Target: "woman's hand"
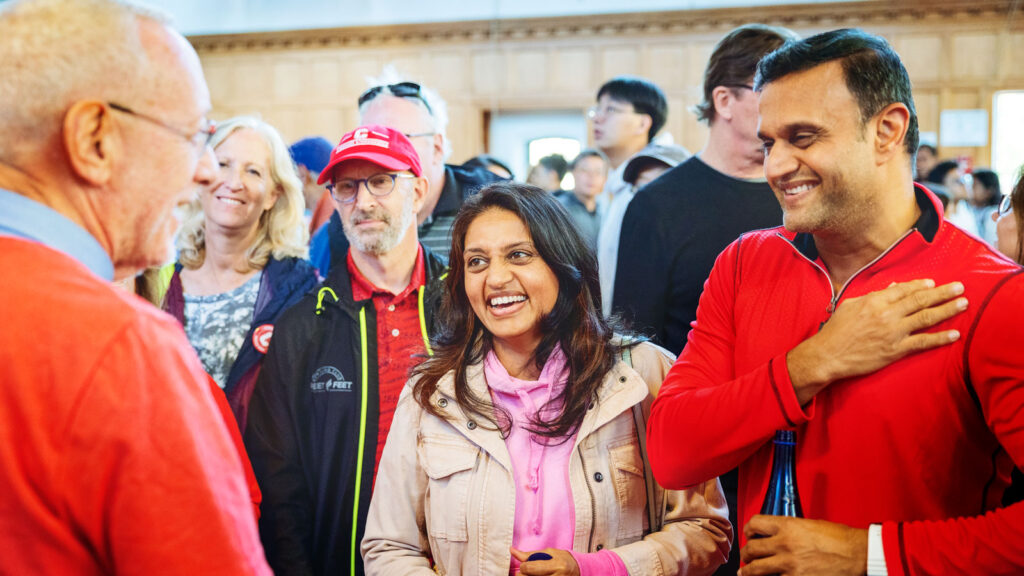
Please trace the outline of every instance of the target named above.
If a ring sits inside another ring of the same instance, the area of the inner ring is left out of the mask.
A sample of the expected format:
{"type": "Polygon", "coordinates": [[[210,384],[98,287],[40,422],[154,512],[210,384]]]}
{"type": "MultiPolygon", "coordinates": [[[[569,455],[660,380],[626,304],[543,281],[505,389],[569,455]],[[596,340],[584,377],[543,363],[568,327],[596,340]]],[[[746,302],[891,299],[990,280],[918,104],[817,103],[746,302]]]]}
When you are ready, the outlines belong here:
{"type": "Polygon", "coordinates": [[[580,576],[579,568],[573,556],[566,550],[548,548],[538,551],[527,552],[518,550],[513,547],[510,549],[513,556],[522,563],[516,576],[580,576]],[[535,552],[543,552],[551,556],[551,560],[539,560],[529,561],[528,557],[535,552]]]}

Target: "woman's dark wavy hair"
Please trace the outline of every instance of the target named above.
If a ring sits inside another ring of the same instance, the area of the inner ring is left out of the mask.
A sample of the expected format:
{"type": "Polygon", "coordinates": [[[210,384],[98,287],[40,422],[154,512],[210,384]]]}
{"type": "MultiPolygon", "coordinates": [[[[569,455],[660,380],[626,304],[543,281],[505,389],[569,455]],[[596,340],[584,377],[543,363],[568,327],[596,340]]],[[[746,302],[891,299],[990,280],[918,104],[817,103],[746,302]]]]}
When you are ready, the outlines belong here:
{"type": "Polygon", "coordinates": [[[561,403],[562,411],[550,421],[541,419],[531,422],[530,431],[546,438],[565,440],[575,433],[604,378],[616,362],[621,351],[620,345],[612,341],[613,327],[603,318],[596,257],[561,204],[550,194],[537,187],[513,182],[497,182],[486,187],[465,201],[453,224],[449,269],[432,346],[435,354],[413,370],[418,379],[412,392],[425,411],[442,418],[450,418],[429,401],[441,378],[450,372],[454,373],[455,400],[465,412],[490,423],[506,436],[510,429],[509,415],[496,410],[489,398],[479,398],[470,391],[466,378],[467,367],[480,362],[492,347],[492,336],[474,313],[466,294],[464,253],[467,230],[475,219],[489,210],[505,210],[516,215],[526,226],[538,253],[558,279],[558,295],[552,310],[540,319],[542,337],[532,359],[540,370],[556,346],[561,346],[569,368],[568,383],[559,398],[553,398],[549,404],[561,403]]]}

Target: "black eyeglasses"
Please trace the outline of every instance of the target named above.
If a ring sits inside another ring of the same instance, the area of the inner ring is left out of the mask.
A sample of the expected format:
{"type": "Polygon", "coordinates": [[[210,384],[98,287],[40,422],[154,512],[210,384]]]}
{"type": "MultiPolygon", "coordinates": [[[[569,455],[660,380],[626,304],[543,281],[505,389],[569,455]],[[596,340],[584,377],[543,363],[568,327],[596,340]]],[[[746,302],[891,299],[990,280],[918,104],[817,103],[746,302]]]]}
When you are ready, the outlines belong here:
{"type": "Polygon", "coordinates": [[[364,185],[371,195],[378,197],[388,196],[395,189],[397,179],[416,179],[414,175],[399,173],[379,173],[364,179],[340,179],[326,186],[335,200],[342,204],[350,204],[356,200],[360,184],[364,185]]]}
{"type": "Polygon", "coordinates": [[[216,130],[216,123],[206,118],[202,119],[202,125],[197,131],[192,132],[176,127],[154,117],[141,113],[122,105],[107,101],[107,105],[112,109],[146,121],[163,128],[184,138],[194,144],[201,144],[205,147],[209,144],[216,130]]]}
{"type": "Polygon", "coordinates": [[[420,85],[413,82],[401,82],[395,84],[375,86],[363,92],[358,99],[358,106],[362,106],[365,102],[375,99],[386,87],[393,96],[407,98],[415,98],[421,101],[432,116],[433,112],[429,104],[422,94],[420,85]]]}
{"type": "Polygon", "coordinates": [[[735,88],[743,88],[752,91],[754,91],[754,87],[752,85],[748,84],[741,84],[735,83],[737,84],[723,84],[723,86],[735,88]]]}

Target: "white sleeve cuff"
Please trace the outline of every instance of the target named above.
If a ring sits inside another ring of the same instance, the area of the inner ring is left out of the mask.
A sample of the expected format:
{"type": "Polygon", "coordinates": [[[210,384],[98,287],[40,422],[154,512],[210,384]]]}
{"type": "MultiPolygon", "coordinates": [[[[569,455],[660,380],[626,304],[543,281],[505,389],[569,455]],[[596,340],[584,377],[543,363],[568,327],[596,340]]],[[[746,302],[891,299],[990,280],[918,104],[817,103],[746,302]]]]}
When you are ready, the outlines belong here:
{"type": "Polygon", "coordinates": [[[885,560],[882,536],[882,528],[880,524],[870,524],[868,532],[868,548],[867,571],[867,576],[888,576],[887,566],[885,560]]]}

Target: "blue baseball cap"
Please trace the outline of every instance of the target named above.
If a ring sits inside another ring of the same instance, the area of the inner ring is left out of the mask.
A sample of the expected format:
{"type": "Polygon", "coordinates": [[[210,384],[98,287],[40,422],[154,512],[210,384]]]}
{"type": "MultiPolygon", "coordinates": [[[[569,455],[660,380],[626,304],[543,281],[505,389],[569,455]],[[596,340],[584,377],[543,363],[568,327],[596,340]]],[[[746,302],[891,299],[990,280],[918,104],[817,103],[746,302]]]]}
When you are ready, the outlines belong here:
{"type": "Polygon", "coordinates": [[[321,137],[308,137],[300,140],[292,144],[289,148],[290,156],[297,165],[304,165],[311,173],[319,174],[328,163],[333,147],[329,141],[321,137]]]}

